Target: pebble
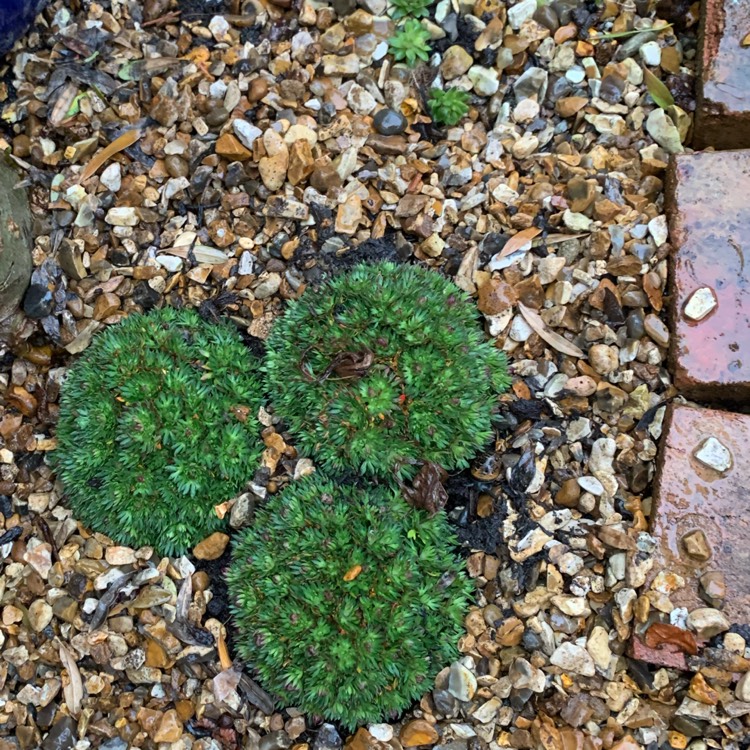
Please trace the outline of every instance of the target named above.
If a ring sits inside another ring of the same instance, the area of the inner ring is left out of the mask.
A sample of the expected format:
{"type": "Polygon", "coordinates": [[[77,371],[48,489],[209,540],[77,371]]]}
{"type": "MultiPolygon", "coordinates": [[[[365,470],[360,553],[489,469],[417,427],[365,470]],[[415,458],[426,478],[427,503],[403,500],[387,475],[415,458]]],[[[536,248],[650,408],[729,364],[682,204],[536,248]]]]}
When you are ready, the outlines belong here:
{"type": "Polygon", "coordinates": [[[694,454],[695,458],[703,465],[720,473],[728,471],[733,466],[733,459],[731,453],[728,448],[715,437],[709,436],[700,445],[694,454]]]}
{"type": "Polygon", "coordinates": [[[730,624],[725,615],[719,610],[712,608],[699,608],[690,612],[687,619],[687,624],[689,628],[696,632],[698,637],[706,639],[711,638],[716,635],[729,629],[730,624]]]}
{"type": "Polygon", "coordinates": [[[611,660],[612,654],[609,644],[609,635],[608,630],[600,626],[595,626],[589,635],[586,646],[588,652],[598,669],[603,672],[607,672],[611,660]]]}
{"type": "Polygon", "coordinates": [[[343,741],[334,725],[329,723],[323,723],[316,734],[313,744],[313,750],[339,750],[343,745],[343,741]]]}
{"type": "Polygon", "coordinates": [[[373,116],[373,125],[376,131],[382,135],[397,135],[403,133],[409,123],[402,113],[389,108],[382,108],[373,116]]]}
{"type": "Polygon", "coordinates": [[[473,58],[462,46],[454,45],[447,49],[443,56],[440,66],[440,72],[445,80],[452,80],[468,72],[473,64],[473,58]]]}
{"type": "Polygon", "coordinates": [[[550,663],[561,668],[565,671],[588,677],[593,677],[596,672],[596,667],[593,659],[586,649],[572,642],[564,642],[556,648],[550,658],[550,663]]]}
{"type": "Polygon", "coordinates": [[[652,313],[646,316],[644,320],[644,327],[647,334],[660,346],[667,347],[669,343],[669,332],[664,322],[659,317],[652,313]]]}
{"type": "Polygon", "coordinates": [[[438,741],[439,736],[433,725],[422,719],[414,719],[403,726],[399,734],[400,743],[404,747],[414,747],[424,745],[433,745],[438,741]]]}
{"type": "Polygon", "coordinates": [[[508,21],[514,30],[519,30],[524,23],[533,17],[537,10],[537,4],[536,0],[522,0],[508,9],[507,14],[508,21]]]}
{"type": "Polygon", "coordinates": [[[224,552],[231,538],[227,534],[220,532],[215,532],[197,544],[193,550],[194,556],[200,560],[214,560],[219,558],[224,552]]]}
{"type": "Polygon", "coordinates": [[[605,375],[612,373],[619,367],[619,359],[617,347],[600,344],[595,344],[589,350],[588,354],[591,365],[598,374],[605,375]]]}
{"type": "Polygon", "coordinates": [[[650,67],[656,67],[660,65],[662,51],[658,42],[654,41],[649,41],[640,48],[639,53],[641,58],[646,65],[650,67]]]}
{"type": "Polygon", "coordinates": [[[54,297],[52,291],[47,287],[40,284],[31,284],[26,291],[23,300],[23,308],[24,312],[29,318],[36,319],[41,319],[51,314],[54,304],[54,297]]]}
{"type": "Polygon", "coordinates": [[[139,222],[139,217],[136,208],[127,206],[110,208],[105,217],[105,221],[113,226],[128,227],[135,227],[139,222]]]}
{"type": "Polygon", "coordinates": [[[679,131],[663,110],[657,107],[649,115],[646,121],[646,128],[649,134],[664,149],[671,154],[684,153],[684,148],[682,144],[679,131]]]}
{"type": "Polygon", "coordinates": [[[100,184],[110,191],[115,193],[119,191],[121,187],[121,167],[119,163],[115,162],[106,167],[102,172],[100,178],[100,184]]]}
{"type": "Polygon", "coordinates": [[[496,70],[480,66],[474,65],[468,70],[468,77],[472,83],[474,92],[480,96],[488,97],[493,95],[499,90],[499,75],[496,70]]]}
{"type": "Polygon", "coordinates": [[[262,130],[254,125],[242,119],[235,119],[231,122],[235,134],[244,147],[252,151],[254,142],[264,134],[262,130]]]}
{"type": "Polygon", "coordinates": [[[470,701],[473,697],[477,689],[477,678],[472,672],[459,662],[454,662],[450,668],[448,687],[448,692],[459,701],[470,701]]]}
{"type": "Polygon", "coordinates": [[[745,702],[750,702],[750,672],[745,672],[737,683],[735,690],[735,695],[738,700],[745,702]]]}
{"type": "Polygon", "coordinates": [[[718,303],[714,291],[709,287],[702,287],[697,289],[692,293],[685,306],[684,311],[685,316],[690,319],[695,321],[699,321],[703,319],[716,308],[718,303]]]}

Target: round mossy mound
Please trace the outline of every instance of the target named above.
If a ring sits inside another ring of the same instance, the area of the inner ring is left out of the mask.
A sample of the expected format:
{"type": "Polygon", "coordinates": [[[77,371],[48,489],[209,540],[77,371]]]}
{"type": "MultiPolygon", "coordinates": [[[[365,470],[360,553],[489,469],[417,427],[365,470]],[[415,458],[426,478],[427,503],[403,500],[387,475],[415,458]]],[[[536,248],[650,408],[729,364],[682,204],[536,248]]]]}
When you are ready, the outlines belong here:
{"type": "Polygon", "coordinates": [[[432,517],[407,505],[392,488],[374,486],[365,490],[313,476],[292,484],[257,513],[254,525],[237,538],[227,578],[241,656],[257,671],[261,684],[284,704],[339,722],[349,728],[396,715],[431,688],[436,673],[455,658],[471,585],[450,547],[456,542],[442,513],[432,517]]]}
{"type": "Polygon", "coordinates": [[[350,468],[384,477],[408,474],[414,461],[429,460],[448,469],[462,468],[492,436],[491,420],[498,393],[509,385],[505,355],[486,340],[478,322],[477,308],[453,282],[426,268],[385,263],[359,266],[295,300],[274,327],[267,346],[266,370],[276,412],[285,420],[304,452],[312,453],[323,466],[337,470],[350,468]]]}
{"type": "Polygon", "coordinates": [[[256,417],[263,392],[254,364],[237,333],[231,327],[204,322],[195,312],[167,308],[145,315],[133,315],[97,336],[79,361],[72,366],[62,391],[57,435],[58,446],[52,457],[76,516],[92,528],[132,547],[151,545],[161,554],[178,555],[223,525],[213,507],[237,493],[256,470],[262,447],[256,417]]]}

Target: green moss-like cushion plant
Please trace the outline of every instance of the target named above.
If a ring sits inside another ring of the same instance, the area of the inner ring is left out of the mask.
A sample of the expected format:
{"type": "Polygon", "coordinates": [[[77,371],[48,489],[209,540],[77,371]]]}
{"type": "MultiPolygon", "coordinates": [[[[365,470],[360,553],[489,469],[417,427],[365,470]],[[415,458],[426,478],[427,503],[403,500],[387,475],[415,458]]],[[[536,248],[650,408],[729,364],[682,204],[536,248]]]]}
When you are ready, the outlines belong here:
{"type": "Polygon", "coordinates": [[[470,459],[492,436],[491,421],[497,393],[509,385],[504,354],[487,342],[478,322],[476,307],[458,287],[438,273],[421,267],[381,263],[358,266],[292,302],[284,316],[277,322],[267,343],[266,369],[276,411],[289,426],[304,452],[312,453],[323,466],[337,470],[349,468],[383,477],[413,474],[414,462],[429,460],[449,470],[467,466],[470,459]]]}
{"type": "Polygon", "coordinates": [[[77,517],[96,530],[130,546],[152,545],[162,554],[180,554],[222,525],[213,508],[240,490],[256,468],[261,451],[256,416],[261,399],[260,378],[238,334],[229,326],[204,322],[194,311],[167,308],[145,315],[135,314],[97,336],[79,361],[74,364],[62,389],[57,449],[52,457],[77,517]]]}
{"type": "Polygon", "coordinates": [[[430,47],[428,43],[430,38],[429,32],[415,18],[408,18],[389,40],[389,51],[397,62],[404,62],[410,67],[414,67],[418,60],[429,61],[430,47]]]}
{"type": "Polygon", "coordinates": [[[468,112],[469,93],[454,87],[455,88],[443,89],[433,88],[430,93],[428,104],[433,119],[436,123],[451,126],[456,125],[468,112]]]}
{"type": "Polygon", "coordinates": [[[282,702],[341,723],[349,728],[395,715],[430,688],[435,674],[457,656],[456,643],[463,631],[462,621],[471,587],[450,547],[455,541],[443,514],[431,516],[406,504],[394,489],[379,485],[365,490],[312,475],[291,485],[258,512],[253,526],[242,533],[234,545],[232,562],[227,575],[240,655],[256,670],[262,685],[282,702]]]}

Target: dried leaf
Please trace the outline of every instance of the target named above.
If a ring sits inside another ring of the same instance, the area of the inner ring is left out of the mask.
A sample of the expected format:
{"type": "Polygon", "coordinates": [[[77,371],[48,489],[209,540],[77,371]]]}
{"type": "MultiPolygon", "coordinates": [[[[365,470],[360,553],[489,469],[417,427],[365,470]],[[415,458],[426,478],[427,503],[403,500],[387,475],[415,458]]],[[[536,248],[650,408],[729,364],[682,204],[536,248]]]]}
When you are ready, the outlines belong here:
{"type": "Polygon", "coordinates": [[[84,182],[97,172],[100,167],[115,154],[131,146],[139,140],[142,134],[139,129],[133,129],[124,132],[110,144],[92,158],[81,173],[79,182],[84,182]]]}
{"type": "Polygon", "coordinates": [[[57,127],[69,116],[68,113],[72,105],[78,94],[78,88],[75,83],[69,81],[65,85],[57,97],[48,117],[48,123],[54,127],[57,127]]]}
{"type": "Polygon", "coordinates": [[[433,515],[445,508],[448,500],[448,495],[443,485],[448,477],[447,472],[438,464],[428,461],[424,461],[419,471],[412,481],[412,486],[401,485],[402,494],[407,502],[413,507],[424,510],[433,515]]]}
{"type": "Polygon", "coordinates": [[[644,79],[646,83],[647,89],[651,97],[658,106],[663,109],[667,109],[675,104],[674,98],[665,84],[653,73],[649,69],[644,67],[644,79]]]}
{"type": "Polygon", "coordinates": [[[499,260],[512,254],[518,251],[527,250],[531,248],[531,241],[543,231],[536,227],[530,227],[517,233],[511,237],[499,253],[492,257],[492,261],[499,260]]]}
{"type": "MultiPolygon", "coordinates": [[[[635,29],[627,31],[597,34],[591,38],[592,42],[603,40],[615,39],[627,37],[642,33],[643,29],[635,29]]],[[[659,31],[667,29],[674,25],[671,23],[659,27],[659,31]]]]}
{"type": "Polygon", "coordinates": [[[362,571],[362,566],[358,564],[351,567],[346,573],[343,578],[344,581],[348,582],[352,581],[358,577],[362,571]]]}
{"type": "Polygon", "coordinates": [[[664,644],[676,646],[680,651],[692,655],[698,654],[698,648],[694,635],[690,632],[682,629],[670,624],[662,623],[654,623],[649,628],[645,635],[645,643],[650,648],[657,648],[664,644]]]}
{"type": "Polygon", "coordinates": [[[75,660],[73,656],[61,642],[59,648],[60,657],[63,667],[67,670],[68,674],[67,682],[63,687],[64,698],[69,711],[72,716],[77,717],[81,709],[81,704],[83,697],[83,687],[81,675],[75,660]]]}
{"type": "Polygon", "coordinates": [[[532,309],[519,302],[518,307],[524,318],[531,328],[545,341],[551,346],[557,350],[565,354],[576,357],[583,357],[584,354],[582,350],[562,336],[548,329],[542,318],[532,309]]]}
{"type": "Polygon", "coordinates": [[[465,253],[454,280],[457,286],[472,295],[476,291],[475,276],[478,267],[479,251],[478,246],[474,245],[465,253]]]}
{"type": "Polygon", "coordinates": [[[183,259],[187,259],[192,256],[198,264],[221,264],[227,262],[228,258],[224,253],[217,249],[206,245],[196,244],[194,245],[187,245],[175,246],[162,251],[166,254],[174,255],[183,259]]]}
{"type": "Polygon", "coordinates": [[[233,664],[233,662],[230,656],[223,632],[223,629],[219,629],[217,643],[217,648],[221,666],[225,670],[231,668],[233,664]]]}

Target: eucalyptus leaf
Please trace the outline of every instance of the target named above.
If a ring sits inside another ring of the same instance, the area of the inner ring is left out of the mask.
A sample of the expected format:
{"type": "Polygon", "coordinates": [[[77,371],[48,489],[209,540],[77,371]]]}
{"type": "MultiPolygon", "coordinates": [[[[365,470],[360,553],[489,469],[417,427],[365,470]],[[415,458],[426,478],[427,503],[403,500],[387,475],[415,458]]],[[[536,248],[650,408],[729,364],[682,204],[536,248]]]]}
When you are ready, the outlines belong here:
{"type": "Polygon", "coordinates": [[[675,104],[674,98],[665,84],[653,73],[648,68],[644,68],[644,79],[646,83],[647,89],[651,97],[658,106],[663,109],[667,109],[675,104]]]}

